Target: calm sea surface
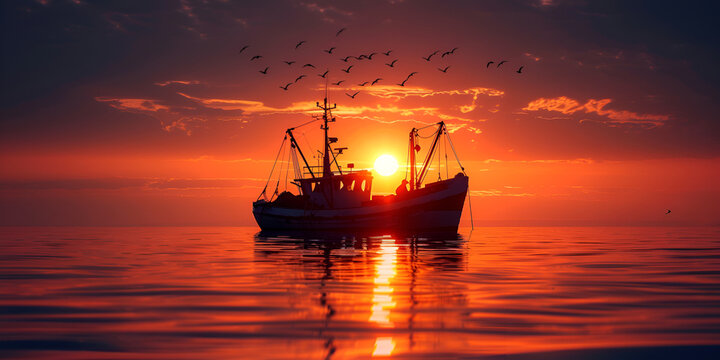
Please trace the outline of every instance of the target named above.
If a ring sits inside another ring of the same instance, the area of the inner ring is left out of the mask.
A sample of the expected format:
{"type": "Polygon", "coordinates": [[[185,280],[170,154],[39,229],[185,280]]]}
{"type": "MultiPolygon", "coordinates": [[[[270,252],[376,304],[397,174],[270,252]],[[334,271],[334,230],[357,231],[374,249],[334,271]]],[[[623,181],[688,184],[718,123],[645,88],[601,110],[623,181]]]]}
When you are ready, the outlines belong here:
{"type": "Polygon", "coordinates": [[[0,357],[99,359],[107,358],[180,359],[257,359],[424,358],[429,359],[485,357],[510,359],[571,358],[720,358],[720,228],[578,228],[568,227],[464,229],[458,237],[408,239],[395,236],[350,237],[327,240],[258,236],[256,228],[0,228],[0,357]]]}

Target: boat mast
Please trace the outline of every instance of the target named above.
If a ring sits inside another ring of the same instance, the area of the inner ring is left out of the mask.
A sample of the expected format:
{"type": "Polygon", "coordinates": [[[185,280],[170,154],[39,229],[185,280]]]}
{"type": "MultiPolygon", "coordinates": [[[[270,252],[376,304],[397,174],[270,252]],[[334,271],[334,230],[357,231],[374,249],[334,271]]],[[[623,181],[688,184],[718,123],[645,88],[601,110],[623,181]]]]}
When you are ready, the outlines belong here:
{"type": "Polygon", "coordinates": [[[415,190],[415,175],[416,173],[415,168],[415,161],[416,163],[415,154],[415,146],[416,148],[415,141],[415,137],[416,129],[413,127],[409,135],[410,157],[409,161],[410,171],[410,191],[415,190]]]}
{"type": "Polygon", "coordinates": [[[330,155],[331,149],[328,134],[328,128],[329,130],[328,122],[335,122],[335,117],[329,118],[329,111],[336,108],[336,103],[331,107],[328,106],[327,97],[327,79],[326,82],[326,93],[322,107],[317,101],[315,105],[324,111],[323,115],[323,119],[324,125],[320,126],[324,131],[324,141],[323,164],[323,177],[328,177],[332,175],[330,155]]]}

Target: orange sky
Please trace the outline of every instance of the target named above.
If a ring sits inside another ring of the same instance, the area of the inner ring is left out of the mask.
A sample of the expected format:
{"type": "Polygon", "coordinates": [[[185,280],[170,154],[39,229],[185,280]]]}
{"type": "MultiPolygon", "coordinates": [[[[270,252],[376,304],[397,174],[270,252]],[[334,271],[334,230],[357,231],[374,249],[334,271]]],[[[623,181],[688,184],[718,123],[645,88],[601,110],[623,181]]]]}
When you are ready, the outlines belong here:
{"type": "MultiPolygon", "coordinates": [[[[5,3],[4,12],[15,14],[4,26],[3,77],[3,118],[0,142],[0,208],[4,225],[252,225],[251,203],[261,191],[285,129],[311,120],[315,101],[322,100],[324,81],[318,75],[327,70],[331,82],[345,80],[341,86],[330,86],[329,98],[338,105],[330,135],[341,138],[337,146],[350,147],[339,161],[368,169],[379,154],[390,153],[404,163],[409,128],[445,121],[470,179],[474,221],[478,224],[517,225],[717,225],[720,218],[720,157],[716,116],[717,72],[708,66],[717,55],[716,46],[705,34],[695,9],[643,11],[630,5],[588,5],[552,2],[450,2],[444,5],[417,1],[381,1],[371,4],[278,1],[264,4],[182,1],[151,5],[117,5],[46,1],[5,3]],[[678,28],[696,18],[697,27],[665,29],[667,16],[675,16],[678,28]],[[373,59],[340,61],[344,56],[374,53],[373,59]],[[402,86],[397,85],[411,72],[419,72],[402,86]],[[284,91],[279,87],[307,75],[284,91]],[[442,50],[429,61],[421,59],[436,50],[442,50]],[[684,48],[685,58],[669,50],[684,48]],[[358,85],[381,77],[376,85],[358,85]],[[638,32],[637,28],[658,30],[654,33],[638,32]],[[440,55],[456,46],[454,54],[440,55]],[[322,51],[336,46],[332,55],[322,51]],[[294,49],[300,39],[308,42],[294,49]],[[354,65],[348,74],[340,70],[354,65]],[[360,92],[354,99],[344,95],[360,92]]],[[[318,123],[296,130],[298,140],[308,155],[321,146],[318,123]]],[[[375,181],[375,192],[391,192],[403,177],[399,174],[375,181]]]]}

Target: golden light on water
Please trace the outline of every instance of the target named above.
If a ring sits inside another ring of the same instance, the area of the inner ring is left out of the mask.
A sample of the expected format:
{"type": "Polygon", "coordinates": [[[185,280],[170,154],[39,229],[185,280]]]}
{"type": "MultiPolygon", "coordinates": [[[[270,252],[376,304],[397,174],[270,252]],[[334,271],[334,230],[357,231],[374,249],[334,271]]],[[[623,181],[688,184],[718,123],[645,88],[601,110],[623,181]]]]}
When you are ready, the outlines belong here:
{"type": "MultiPolygon", "coordinates": [[[[393,298],[394,289],[392,286],[392,280],[397,274],[397,252],[398,248],[394,239],[383,239],[380,245],[380,250],[376,260],[374,284],[371,313],[369,321],[378,324],[379,326],[389,328],[394,327],[394,323],[390,319],[391,309],[395,308],[396,304],[393,298]]],[[[377,337],[374,350],[372,356],[387,356],[391,354],[395,347],[395,343],[392,337],[377,337]]]]}

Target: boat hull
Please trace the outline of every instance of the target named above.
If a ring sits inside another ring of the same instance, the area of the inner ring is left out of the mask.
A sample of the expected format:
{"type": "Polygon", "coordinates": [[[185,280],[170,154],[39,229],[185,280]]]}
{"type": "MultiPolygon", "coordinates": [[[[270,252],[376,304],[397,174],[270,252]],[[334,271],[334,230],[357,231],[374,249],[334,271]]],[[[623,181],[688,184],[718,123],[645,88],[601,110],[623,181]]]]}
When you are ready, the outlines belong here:
{"type": "Polygon", "coordinates": [[[253,205],[253,214],[262,231],[280,231],[284,230],[295,231],[351,231],[355,230],[422,231],[457,231],[468,188],[468,178],[462,174],[451,179],[429,184],[424,188],[404,195],[388,197],[379,201],[374,200],[360,207],[340,209],[295,209],[272,206],[271,203],[253,205]]]}

